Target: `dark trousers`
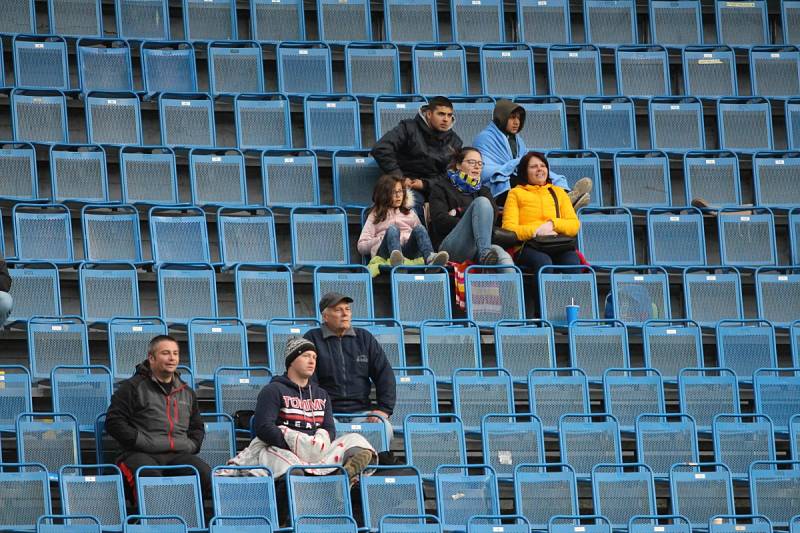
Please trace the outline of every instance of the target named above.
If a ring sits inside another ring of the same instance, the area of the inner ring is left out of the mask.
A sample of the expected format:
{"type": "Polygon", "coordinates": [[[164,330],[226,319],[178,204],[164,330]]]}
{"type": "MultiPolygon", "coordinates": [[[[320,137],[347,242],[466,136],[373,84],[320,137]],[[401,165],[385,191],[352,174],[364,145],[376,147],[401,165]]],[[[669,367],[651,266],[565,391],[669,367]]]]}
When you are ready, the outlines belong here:
{"type": "Polygon", "coordinates": [[[534,274],[531,282],[533,299],[536,312],[536,316],[541,316],[539,293],[538,273],[542,267],[550,265],[581,265],[580,258],[574,250],[564,252],[551,256],[526,245],[520,251],[515,259],[516,264],[521,267],[525,267],[534,274]]]}
{"type": "MultiPolygon", "coordinates": [[[[120,467],[126,482],[126,494],[132,502],[136,502],[135,476],[136,470],[143,466],[168,466],[189,465],[195,467],[199,474],[202,492],[204,499],[210,501],[212,496],[211,481],[211,468],[198,455],[186,453],[172,453],[150,454],[139,452],[132,452],[121,457],[116,464],[120,467]]],[[[169,469],[162,474],[160,470],[147,470],[143,472],[143,476],[178,475],[191,475],[191,469],[169,469]]]]}

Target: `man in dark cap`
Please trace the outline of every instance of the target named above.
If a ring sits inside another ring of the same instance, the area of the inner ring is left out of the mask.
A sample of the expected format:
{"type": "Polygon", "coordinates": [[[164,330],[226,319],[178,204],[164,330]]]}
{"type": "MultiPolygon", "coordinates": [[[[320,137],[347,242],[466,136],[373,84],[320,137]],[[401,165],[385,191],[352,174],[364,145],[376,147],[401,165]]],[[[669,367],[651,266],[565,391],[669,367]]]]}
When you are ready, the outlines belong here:
{"type": "Polygon", "coordinates": [[[394,408],[396,396],[395,380],[392,368],[380,344],[367,330],[352,327],[351,297],[338,293],[332,292],[324,295],[318,304],[322,315],[322,326],[308,331],[304,337],[313,342],[317,349],[317,367],[313,377],[328,393],[332,401],[334,413],[367,413],[366,420],[372,422],[385,421],[388,438],[392,437],[392,427],[388,420],[394,408]],[[369,399],[373,384],[376,392],[375,404],[369,399]]]}

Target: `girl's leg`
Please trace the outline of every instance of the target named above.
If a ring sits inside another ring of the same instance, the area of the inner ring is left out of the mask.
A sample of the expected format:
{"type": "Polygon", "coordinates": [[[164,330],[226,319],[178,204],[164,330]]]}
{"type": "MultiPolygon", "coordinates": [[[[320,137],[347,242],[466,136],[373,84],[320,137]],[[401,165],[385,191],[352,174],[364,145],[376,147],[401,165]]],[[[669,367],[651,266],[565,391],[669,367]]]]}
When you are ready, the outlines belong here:
{"type": "Polygon", "coordinates": [[[388,227],[384,235],[383,240],[377,251],[377,256],[388,259],[392,251],[401,249],[400,238],[400,230],[395,226],[393,225],[388,227]]]}

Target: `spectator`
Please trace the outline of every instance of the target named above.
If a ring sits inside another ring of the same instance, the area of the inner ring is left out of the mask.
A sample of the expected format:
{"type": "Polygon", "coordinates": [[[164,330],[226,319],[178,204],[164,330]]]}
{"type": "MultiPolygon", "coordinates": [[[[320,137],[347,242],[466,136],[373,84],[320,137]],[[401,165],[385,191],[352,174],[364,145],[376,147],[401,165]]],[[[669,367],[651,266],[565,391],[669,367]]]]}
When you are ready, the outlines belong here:
{"type": "MultiPolygon", "coordinates": [[[[106,420],[106,431],[120,443],[122,453],[116,462],[124,474],[128,489],[134,490],[134,474],[140,466],[153,466],[192,465],[199,472],[202,489],[207,500],[211,497],[210,467],[198,456],[204,437],[204,429],[195,392],[182,380],[176,370],[180,362],[179,346],[175,339],[167,335],[158,335],[150,341],[146,360],[137,365],[135,375],[121,383],[112,397],[106,420]]],[[[148,470],[145,475],[158,476],[158,471],[148,470]]]]}
{"type": "Polygon", "coordinates": [[[434,252],[427,230],[421,223],[416,213],[411,210],[414,201],[413,197],[404,186],[402,178],[385,174],[378,181],[373,193],[373,205],[358,242],[358,250],[363,255],[379,256],[384,259],[388,259],[391,266],[403,265],[405,258],[414,259],[421,256],[427,264],[443,265],[449,260],[446,252],[434,252]]]}
{"type": "Polygon", "coordinates": [[[326,294],[320,299],[319,308],[322,314],[322,326],[308,331],[304,336],[316,346],[318,356],[316,372],[312,378],[329,394],[333,404],[333,413],[368,413],[362,418],[350,418],[352,422],[366,421],[373,422],[384,421],[390,440],[394,431],[389,420],[394,408],[396,396],[395,377],[391,366],[382,348],[375,338],[366,329],[356,328],[351,326],[352,313],[351,308],[352,298],[339,293],[332,292],[326,294]],[[371,401],[370,396],[373,384],[375,388],[375,404],[371,401]]]}
{"type": "Polygon", "coordinates": [[[13,300],[9,293],[11,287],[12,281],[4,258],[0,254],[0,328],[1,330],[11,312],[13,305],[13,300]]]}
{"type": "Polygon", "coordinates": [[[455,120],[451,101],[442,95],[428,99],[428,103],[420,107],[417,117],[402,120],[397,126],[382,136],[375,145],[371,153],[384,173],[406,178],[406,186],[411,188],[414,201],[414,209],[420,221],[425,222],[423,205],[429,197],[431,183],[445,173],[447,164],[452,155],[462,146],[462,141],[452,129],[455,120]]]}
{"type": "MultiPolygon", "coordinates": [[[[481,176],[483,181],[488,184],[497,204],[504,206],[509,189],[515,184],[516,169],[522,156],[528,151],[520,133],[525,125],[525,108],[507,99],[499,99],[495,105],[492,122],[475,137],[474,146],[482,153],[484,164],[481,176]]],[[[567,191],[575,210],[590,203],[590,193],[592,189],[592,181],[588,178],[582,178],[576,182],[575,186],[571,191],[565,176],[550,171],[549,176],[553,184],[567,191]]]]}
{"type": "Polygon", "coordinates": [[[489,189],[481,180],[482,157],[479,151],[472,147],[465,147],[453,156],[445,178],[433,183],[430,197],[431,233],[434,245],[441,250],[447,251],[451,259],[458,262],[469,260],[488,265],[501,264],[514,264],[511,256],[499,246],[491,244],[493,228],[497,215],[497,209],[489,189]]]}

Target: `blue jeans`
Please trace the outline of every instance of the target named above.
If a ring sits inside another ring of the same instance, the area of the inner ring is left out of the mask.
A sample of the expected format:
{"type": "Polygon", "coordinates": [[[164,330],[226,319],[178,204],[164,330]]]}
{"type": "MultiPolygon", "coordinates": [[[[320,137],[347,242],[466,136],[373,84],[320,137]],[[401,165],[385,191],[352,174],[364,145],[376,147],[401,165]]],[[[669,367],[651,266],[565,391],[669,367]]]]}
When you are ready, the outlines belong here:
{"type": "Polygon", "coordinates": [[[9,293],[0,291],[0,327],[2,327],[5,322],[10,314],[13,307],[13,300],[9,293]]]}
{"type": "Polygon", "coordinates": [[[412,231],[409,238],[405,244],[401,244],[401,232],[396,226],[392,225],[386,231],[384,235],[383,240],[377,251],[378,256],[387,259],[393,250],[401,250],[403,256],[410,259],[414,259],[418,257],[427,258],[433,251],[433,247],[427,231],[424,226],[416,226],[412,231]]]}
{"type": "Polygon", "coordinates": [[[455,227],[441,242],[440,249],[448,252],[452,261],[459,262],[477,259],[486,249],[491,248],[497,252],[498,258],[498,264],[507,265],[513,265],[513,260],[509,254],[499,246],[491,244],[492,231],[494,220],[494,211],[490,201],[484,197],[477,197],[464,212],[461,219],[455,227]]]}
{"type": "Polygon", "coordinates": [[[550,265],[581,265],[580,259],[576,252],[572,250],[551,256],[543,252],[534,249],[529,246],[524,246],[517,256],[517,264],[522,267],[527,267],[534,274],[531,279],[531,285],[534,305],[537,315],[541,315],[540,308],[538,273],[542,267],[550,265]]]}

